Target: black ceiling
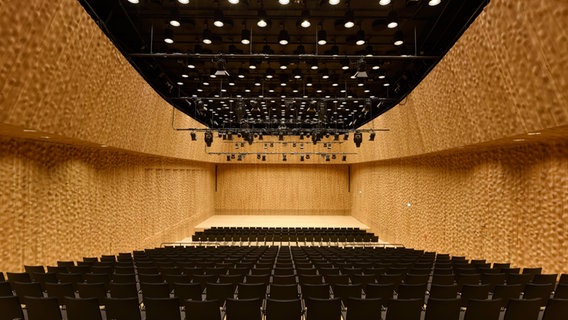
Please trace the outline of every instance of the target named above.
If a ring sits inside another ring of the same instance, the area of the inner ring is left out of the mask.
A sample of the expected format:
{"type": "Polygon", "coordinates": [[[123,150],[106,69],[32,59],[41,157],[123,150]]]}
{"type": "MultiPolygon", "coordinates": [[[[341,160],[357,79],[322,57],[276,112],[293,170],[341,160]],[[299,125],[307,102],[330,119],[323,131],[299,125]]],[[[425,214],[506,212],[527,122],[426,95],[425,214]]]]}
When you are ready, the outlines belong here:
{"type": "Polygon", "coordinates": [[[333,6],[326,0],[293,0],[287,5],[280,4],[278,0],[250,0],[232,4],[226,0],[189,0],[186,5],[176,0],[139,0],[139,4],[127,0],[79,0],[92,17],[143,76],[167,101],[183,112],[213,129],[243,129],[268,133],[286,131],[290,134],[316,128],[330,132],[355,129],[395,106],[417,85],[450,48],[488,2],[488,0],[443,0],[433,7],[428,0],[393,0],[387,5],[381,5],[378,0],[344,0],[333,6]],[[257,21],[263,9],[270,21],[266,28],[257,27],[257,21]],[[305,28],[300,25],[300,17],[307,12],[312,26],[305,28]],[[344,24],[349,12],[353,13],[355,26],[347,29],[344,24]],[[289,43],[285,46],[278,42],[283,29],[289,34],[289,43]],[[251,44],[241,44],[243,29],[251,33],[251,44]],[[223,27],[214,26],[215,15],[223,14],[223,27]],[[325,30],[327,38],[325,46],[316,44],[322,35],[319,30],[325,30]],[[210,77],[224,66],[229,76],[210,77]],[[210,32],[212,44],[203,43],[204,35],[210,32]],[[388,28],[387,23],[393,19],[398,22],[397,28],[388,28]],[[356,41],[363,32],[365,44],[357,46],[356,41]],[[403,45],[393,45],[396,36],[402,36],[403,45]],[[367,72],[367,77],[353,77],[358,70],[367,72]],[[172,18],[181,24],[177,27],[170,25],[172,18]],[[252,62],[258,66],[255,70],[248,68],[252,62]],[[165,38],[173,39],[173,43],[166,43],[165,38]]]}

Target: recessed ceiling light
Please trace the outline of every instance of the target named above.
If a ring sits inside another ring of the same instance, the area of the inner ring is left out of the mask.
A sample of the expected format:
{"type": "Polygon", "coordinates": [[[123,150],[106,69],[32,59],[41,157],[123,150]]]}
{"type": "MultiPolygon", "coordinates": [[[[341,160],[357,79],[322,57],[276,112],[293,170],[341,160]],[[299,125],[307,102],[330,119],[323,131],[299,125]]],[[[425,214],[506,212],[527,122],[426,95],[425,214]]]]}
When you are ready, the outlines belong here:
{"type": "Polygon", "coordinates": [[[391,0],[380,0],[379,3],[379,5],[385,6],[391,3],[391,0]]]}
{"type": "Polygon", "coordinates": [[[282,5],[286,5],[290,3],[290,0],[279,0],[279,3],[282,5]]]}
{"type": "Polygon", "coordinates": [[[241,1],[237,0],[228,0],[229,3],[233,4],[237,4],[241,1]]]}
{"type": "Polygon", "coordinates": [[[188,78],[190,76],[186,74],[182,74],[183,79],[184,78],[188,78]]]}
{"type": "Polygon", "coordinates": [[[435,6],[441,3],[441,0],[430,0],[428,3],[429,6],[435,6]]]}
{"type": "Polygon", "coordinates": [[[188,0],[178,0],[179,3],[184,4],[189,4],[190,1],[188,0]]]}
{"type": "Polygon", "coordinates": [[[340,0],[329,0],[329,4],[332,5],[336,5],[340,3],[340,0]]]}
{"type": "Polygon", "coordinates": [[[176,27],[182,26],[181,25],[181,24],[178,20],[174,19],[171,19],[173,20],[169,20],[171,21],[169,22],[171,26],[176,27]]]}
{"type": "Polygon", "coordinates": [[[133,4],[139,4],[139,0],[129,0],[127,1],[133,4]]]}

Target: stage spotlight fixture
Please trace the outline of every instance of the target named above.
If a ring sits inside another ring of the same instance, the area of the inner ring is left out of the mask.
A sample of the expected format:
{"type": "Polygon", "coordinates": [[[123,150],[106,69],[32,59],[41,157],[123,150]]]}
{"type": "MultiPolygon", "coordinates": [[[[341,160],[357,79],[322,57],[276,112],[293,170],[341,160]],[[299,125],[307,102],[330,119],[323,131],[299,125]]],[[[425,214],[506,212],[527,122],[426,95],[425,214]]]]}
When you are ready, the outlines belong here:
{"type": "Polygon", "coordinates": [[[347,158],[346,155],[343,155],[342,157],[342,161],[346,161],[347,158]]]}
{"type": "Polygon", "coordinates": [[[240,0],[228,0],[229,3],[234,4],[239,4],[240,0]]]}
{"type": "Polygon", "coordinates": [[[327,153],[325,156],[325,161],[330,161],[330,157],[327,153]]]}
{"type": "Polygon", "coordinates": [[[173,33],[172,29],[168,28],[164,31],[164,42],[168,43],[166,44],[170,44],[174,43],[173,37],[173,33]]]}
{"type": "Polygon", "coordinates": [[[323,45],[327,44],[327,32],[324,30],[322,29],[318,31],[317,35],[318,41],[318,45],[323,45]]]}
{"type": "Polygon", "coordinates": [[[387,26],[390,30],[391,29],[398,27],[398,22],[397,15],[395,11],[391,11],[388,15],[387,22],[387,26]]]}
{"type": "Polygon", "coordinates": [[[241,43],[245,45],[249,45],[250,43],[251,33],[250,35],[250,30],[246,29],[243,29],[241,32],[241,43]]]}
{"type": "Polygon", "coordinates": [[[284,139],[284,135],[281,131],[278,136],[278,140],[281,141],[285,140],[284,139]]]}
{"type": "Polygon", "coordinates": [[[359,78],[367,78],[368,76],[367,72],[366,71],[366,64],[365,60],[361,58],[358,62],[357,65],[357,70],[355,74],[354,73],[354,77],[359,78]]]}
{"type": "Polygon", "coordinates": [[[207,147],[211,147],[212,141],[213,143],[213,133],[210,131],[206,131],[204,135],[204,140],[207,146],[207,147]]]}
{"type": "Polygon", "coordinates": [[[261,155],[259,154],[257,154],[257,160],[260,160],[261,159],[261,155]]]}
{"type": "Polygon", "coordinates": [[[206,24],[204,31],[203,30],[203,35],[202,42],[205,44],[211,44],[212,42],[212,38],[213,38],[211,33],[206,24]]]}
{"type": "Polygon", "coordinates": [[[266,155],[262,155],[262,161],[266,161],[266,155]]]}
{"type": "Polygon", "coordinates": [[[429,6],[435,6],[441,3],[441,0],[430,0],[428,3],[429,6]]]}
{"type": "Polygon", "coordinates": [[[216,63],[217,68],[214,74],[216,75],[214,76],[229,76],[229,73],[225,70],[226,60],[223,58],[219,57],[214,60],[215,65],[216,63]]]}
{"type": "Polygon", "coordinates": [[[306,160],[309,160],[310,159],[310,155],[308,153],[305,157],[306,160]]]}
{"type": "Polygon", "coordinates": [[[399,46],[403,44],[403,35],[401,31],[400,30],[396,32],[394,36],[394,44],[395,46],[399,46]]]}
{"type": "Polygon", "coordinates": [[[279,3],[282,5],[288,5],[290,2],[290,0],[279,0],[279,3]]]}
{"type": "Polygon", "coordinates": [[[300,161],[304,161],[305,158],[304,155],[301,155],[300,157],[300,161]]]}
{"type": "Polygon", "coordinates": [[[226,158],[227,161],[230,161],[231,159],[230,155],[227,155],[226,158]]]}
{"type": "Polygon", "coordinates": [[[349,29],[354,27],[355,26],[354,15],[354,11],[349,8],[345,14],[344,27],[349,29]]]}
{"type": "Polygon", "coordinates": [[[380,0],[379,3],[379,5],[384,6],[385,6],[391,3],[391,0],[380,0]]]}
{"type": "Polygon", "coordinates": [[[361,46],[365,44],[366,43],[365,36],[365,32],[363,30],[359,30],[357,33],[356,38],[356,45],[361,46]]]}
{"type": "Polygon", "coordinates": [[[290,40],[290,37],[288,31],[284,29],[282,29],[279,34],[279,44],[284,46],[288,44],[290,40]]]}
{"type": "Polygon", "coordinates": [[[375,140],[375,136],[377,134],[373,131],[371,131],[369,135],[369,141],[373,141],[375,140]]]}
{"type": "Polygon", "coordinates": [[[336,158],[336,154],[332,154],[332,159],[335,160],[336,158]]]}
{"type": "Polygon", "coordinates": [[[216,9],[214,12],[214,21],[213,23],[215,26],[220,28],[224,26],[223,18],[223,14],[221,10],[220,9],[216,9]]]}
{"type": "Polygon", "coordinates": [[[269,23],[266,12],[264,8],[262,8],[258,10],[258,17],[257,26],[263,28],[267,27],[269,23]]]}
{"type": "Polygon", "coordinates": [[[304,28],[309,28],[311,25],[310,18],[310,14],[308,9],[304,9],[303,11],[302,9],[302,14],[300,19],[299,22],[300,26],[304,28]]]}
{"type": "Polygon", "coordinates": [[[191,132],[190,134],[191,138],[192,141],[196,141],[197,139],[197,134],[195,132],[191,132]]]}
{"type": "Polygon", "coordinates": [[[353,140],[357,148],[359,148],[362,142],[362,133],[358,132],[355,132],[354,135],[353,140]]]}
{"type": "Polygon", "coordinates": [[[283,161],[287,161],[287,157],[286,154],[283,154],[282,162],[283,161]]]}

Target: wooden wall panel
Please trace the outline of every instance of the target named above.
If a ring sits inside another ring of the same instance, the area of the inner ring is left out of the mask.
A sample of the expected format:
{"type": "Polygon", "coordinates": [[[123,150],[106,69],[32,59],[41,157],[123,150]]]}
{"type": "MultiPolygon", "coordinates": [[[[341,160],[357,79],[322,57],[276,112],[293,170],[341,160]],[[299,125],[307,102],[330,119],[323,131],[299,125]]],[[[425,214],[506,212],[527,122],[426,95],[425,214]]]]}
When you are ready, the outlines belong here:
{"type": "Polygon", "coordinates": [[[217,191],[215,195],[215,209],[217,214],[283,214],[296,215],[300,214],[342,215],[349,214],[350,207],[348,166],[334,165],[323,166],[277,165],[217,165],[217,191]]]}
{"type": "Polygon", "coordinates": [[[129,154],[113,151],[0,138],[0,244],[0,270],[5,271],[21,270],[24,264],[53,264],[58,260],[75,260],[87,256],[97,256],[157,246],[163,242],[180,240],[191,234],[194,226],[214,213],[214,171],[212,165],[129,154]]]}
{"type": "Polygon", "coordinates": [[[552,144],[529,144],[480,152],[465,152],[446,155],[424,156],[400,160],[392,160],[352,166],[352,215],[371,227],[384,240],[412,247],[489,260],[495,262],[510,262],[514,265],[523,267],[542,266],[545,272],[568,272],[568,258],[565,253],[568,245],[568,201],[568,182],[566,178],[568,167],[568,142],[560,142],[552,144]]]}
{"type": "MultiPolygon", "coordinates": [[[[60,141],[65,138],[67,143],[82,143],[103,144],[132,151],[203,161],[215,161],[204,152],[203,134],[197,142],[190,142],[188,131],[175,131],[172,127],[172,107],[157,94],[118,51],[76,0],[39,1],[35,0],[22,5],[16,1],[4,1],[0,3],[0,29],[2,33],[0,40],[0,127],[10,125],[11,135],[21,134],[21,129],[34,129],[60,141]]],[[[203,127],[198,123],[177,111],[175,127],[203,127]]]]}

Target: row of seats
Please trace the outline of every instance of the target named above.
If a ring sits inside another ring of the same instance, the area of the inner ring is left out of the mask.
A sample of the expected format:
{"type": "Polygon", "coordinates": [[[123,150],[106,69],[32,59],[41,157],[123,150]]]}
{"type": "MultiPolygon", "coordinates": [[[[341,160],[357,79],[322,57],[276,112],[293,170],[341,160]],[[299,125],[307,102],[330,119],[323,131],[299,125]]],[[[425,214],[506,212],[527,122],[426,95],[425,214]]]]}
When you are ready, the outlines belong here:
{"type": "Polygon", "coordinates": [[[268,228],[242,227],[213,227],[203,231],[197,232],[192,236],[192,241],[223,242],[229,242],[233,241],[244,242],[270,242],[274,243],[291,242],[338,242],[342,243],[347,242],[378,242],[378,237],[373,234],[358,228],[329,228],[301,227],[268,228]]]}
{"type": "MultiPolygon", "coordinates": [[[[238,304],[250,299],[260,300],[264,311],[268,312],[268,301],[300,300],[301,309],[310,320],[314,317],[314,300],[320,299],[323,304],[339,299],[344,311],[349,312],[349,300],[361,300],[368,304],[377,299],[381,301],[379,311],[384,315],[393,317],[398,304],[412,300],[426,302],[426,313],[432,314],[438,299],[457,301],[458,306],[475,311],[470,305],[480,299],[483,304],[499,304],[500,313],[513,314],[513,310],[526,307],[534,299],[533,305],[543,306],[548,319],[552,319],[552,311],[562,306],[560,293],[565,286],[565,277],[561,275],[559,283],[542,283],[553,279],[552,275],[541,275],[538,268],[523,269],[522,273],[506,264],[488,264],[484,261],[467,261],[461,257],[454,257],[404,248],[280,247],[233,247],[207,248],[191,246],[159,248],[137,251],[117,257],[86,258],[78,264],[99,271],[101,267],[106,268],[105,279],[112,275],[111,280],[98,283],[86,280],[70,283],[34,283],[43,290],[39,299],[53,296],[61,306],[69,299],[89,299],[86,287],[93,288],[98,287],[98,295],[92,294],[99,304],[104,306],[117,299],[136,299],[138,313],[152,312],[145,309],[148,299],[176,300],[178,314],[189,313],[186,304],[214,300],[218,303],[217,309],[230,313],[229,301],[236,299],[238,304]],[[482,275],[504,274],[508,277],[503,284],[498,284],[492,289],[480,279],[482,275]],[[545,287],[538,284],[547,284],[548,296],[532,298],[531,288],[545,287]],[[118,297],[115,288],[121,284],[131,287],[129,296],[118,297]],[[501,287],[520,288],[519,294],[504,296],[499,291],[501,287]],[[122,283],[118,275],[130,267],[133,273],[125,273],[136,282],[122,283]],[[509,283],[515,275],[531,278],[524,285],[509,283]],[[59,295],[54,291],[56,287],[67,287],[67,293],[59,295]],[[478,283],[468,281],[480,275],[478,283]],[[200,263],[194,260],[195,256],[205,259],[200,263]],[[438,278],[448,282],[438,283],[438,278]]],[[[44,266],[26,266],[27,274],[30,280],[40,274],[44,266]]],[[[8,273],[8,280],[15,285],[20,285],[16,273],[8,273]]],[[[57,267],[72,268],[76,265],[62,260],[57,267]]],[[[17,287],[15,292],[25,304],[29,293],[18,293],[17,287]]],[[[91,272],[80,274],[87,279],[91,272]]],[[[406,306],[403,310],[413,309],[406,306]]],[[[60,276],[66,273],[56,273],[60,276]]]]}

